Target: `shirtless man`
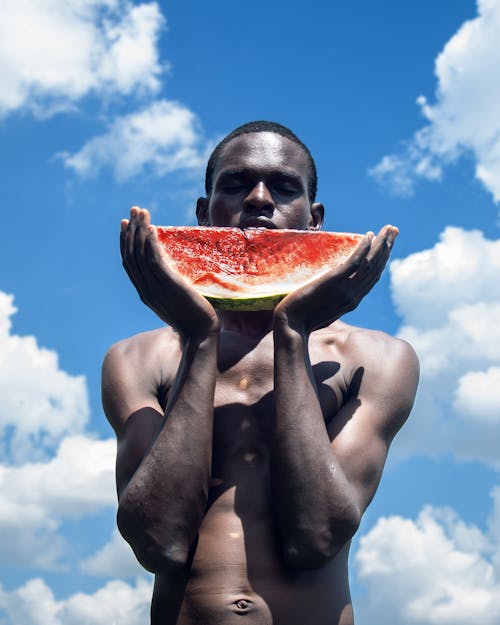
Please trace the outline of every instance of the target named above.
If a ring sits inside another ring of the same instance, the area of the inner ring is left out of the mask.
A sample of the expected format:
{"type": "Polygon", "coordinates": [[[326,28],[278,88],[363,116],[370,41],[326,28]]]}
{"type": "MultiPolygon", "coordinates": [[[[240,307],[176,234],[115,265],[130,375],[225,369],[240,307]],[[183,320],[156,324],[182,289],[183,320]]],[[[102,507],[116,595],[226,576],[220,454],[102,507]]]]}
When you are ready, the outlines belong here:
{"type": "MultiPolygon", "coordinates": [[[[169,267],[159,252],[156,232],[147,211],[134,207],[122,223],[121,248],[124,265],[143,302],[169,327],[141,334],[112,346],[103,364],[103,405],[117,436],[118,527],[142,565],[156,575],[150,616],[153,625],[353,625],[347,565],[350,542],[379,482],[390,442],[409,414],[417,384],[418,364],[413,350],[404,342],[378,332],[355,328],[338,321],[342,314],[355,308],[377,281],[387,261],[397,230],[388,225],[375,237],[368,232],[348,262],[284,298],[273,312],[216,312],[210,304],[169,267]]],[[[320,229],[324,206],[314,201],[316,182],[314,163],[306,147],[288,129],[269,123],[252,123],[232,132],[215,152],[207,168],[206,197],[198,199],[197,215],[200,225],[217,226],[320,229]]]]}

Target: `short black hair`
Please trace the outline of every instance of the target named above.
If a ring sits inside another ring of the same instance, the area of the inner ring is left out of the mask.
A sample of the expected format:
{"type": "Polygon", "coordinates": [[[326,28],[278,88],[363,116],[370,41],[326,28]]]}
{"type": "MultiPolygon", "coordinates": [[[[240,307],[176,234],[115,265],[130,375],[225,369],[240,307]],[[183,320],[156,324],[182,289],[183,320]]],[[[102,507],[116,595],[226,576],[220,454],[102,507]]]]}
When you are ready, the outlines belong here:
{"type": "Polygon", "coordinates": [[[314,160],[307,146],[288,128],[278,123],[264,120],[249,122],[236,128],[222,139],[212,152],[208,161],[205,176],[205,191],[208,197],[211,194],[213,185],[213,173],[218,159],[224,147],[232,140],[241,135],[262,132],[272,132],[284,136],[301,147],[305,154],[309,169],[308,182],[308,194],[310,202],[314,202],[317,191],[317,172],[314,160]]]}

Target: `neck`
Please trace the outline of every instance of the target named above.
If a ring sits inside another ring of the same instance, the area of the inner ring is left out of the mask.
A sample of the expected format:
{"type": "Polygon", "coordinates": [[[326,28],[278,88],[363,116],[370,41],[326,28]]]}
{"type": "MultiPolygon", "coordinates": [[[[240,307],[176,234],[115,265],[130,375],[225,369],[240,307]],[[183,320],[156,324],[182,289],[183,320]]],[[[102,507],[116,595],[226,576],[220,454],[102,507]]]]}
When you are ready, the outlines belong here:
{"type": "Polygon", "coordinates": [[[235,332],[249,337],[257,338],[261,338],[267,334],[272,330],[273,322],[273,310],[269,311],[254,311],[250,312],[234,311],[221,311],[220,316],[222,323],[222,331],[235,332]]]}

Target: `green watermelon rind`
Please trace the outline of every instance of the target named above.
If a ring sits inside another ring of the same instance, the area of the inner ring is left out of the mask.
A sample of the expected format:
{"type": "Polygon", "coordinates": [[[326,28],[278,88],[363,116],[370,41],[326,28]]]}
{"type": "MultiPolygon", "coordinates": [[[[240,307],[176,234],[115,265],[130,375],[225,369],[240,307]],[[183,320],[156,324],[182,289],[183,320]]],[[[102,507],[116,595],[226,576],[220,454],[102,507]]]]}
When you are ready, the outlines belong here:
{"type": "Polygon", "coordinates": [[[276,306],[289,293],[281,293],[262,296],[244,297],[234,297],[230,298],[211,295],[201,292],[202,295],[216,308],[222,310],[229,310],[247,312],[252,311],[273,310],[276,306]]]}

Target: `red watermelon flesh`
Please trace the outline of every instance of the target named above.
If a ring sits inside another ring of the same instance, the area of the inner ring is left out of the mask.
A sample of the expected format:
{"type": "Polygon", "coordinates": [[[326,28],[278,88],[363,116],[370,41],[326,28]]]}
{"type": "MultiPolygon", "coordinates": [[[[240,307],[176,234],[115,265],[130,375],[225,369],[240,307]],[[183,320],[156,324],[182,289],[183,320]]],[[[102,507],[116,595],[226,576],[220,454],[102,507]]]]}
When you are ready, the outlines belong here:
{"type": "Polygon", "coordinates": [[[283,230],[260,228],[245,229],[216,227],[158,227],[159,240],[170,264],[200,292],[217,307],[223,309],[250,310],[272,309],[284,296],[346,260],[358,245],[363,235],[358,234],[317,231],[283,230]]]}

